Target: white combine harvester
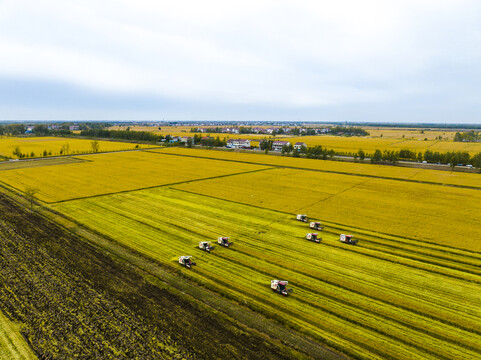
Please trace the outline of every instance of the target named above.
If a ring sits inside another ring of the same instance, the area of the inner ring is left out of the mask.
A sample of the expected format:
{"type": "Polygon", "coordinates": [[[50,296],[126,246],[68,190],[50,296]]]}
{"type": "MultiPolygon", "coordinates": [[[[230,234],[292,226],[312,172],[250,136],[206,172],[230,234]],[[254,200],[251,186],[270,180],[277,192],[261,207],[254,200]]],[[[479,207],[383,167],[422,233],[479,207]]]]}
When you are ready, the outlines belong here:
{"type": "Polygon", "coordinates": [[[222,245],[220,246],[228,247],[234,244],[233,243],[228,240],[231,238],[227,237],[218,237],[218,244],[222,245]]]}
{"type": "Polygon", "coordinates": [[[179,259],[179,263],[187,268],[192,268],[190,267],[197,264],[195,262],[191,260],[192,256],[180,256],[179,259]]]}
{"type": "Polygon", "coordinates": [[[307,222],[309,221],[307,217],[307,215],[303,214],[298,214],[296,218],[299,221],[308,223],[307,222]]]}
{"type": "Polygon", "coordinates": [[[318,238],[318,233],[307,233],[306,235],[306,239],[310,241],[317,242],[315,243],[320,243],[321,239],[322,240],[319,236],[318,238]]]}
{"type": "Polygon", "coordinates": [[[203,242],[199,242],[199,248],[202,250],[209,252],[214,249],[214,246],[212,246],[210,241],[201,241],[203,242]]]}
{"type": "Polygon", "coordinates": [[[284,296],[286,296],[294,290],[287,288],[288,282],[288,281],[275,280],[271,280],[271,289],[275,292],[284,296]]]}
{"type": "Polygon", "coordinates": [[[312,230],[313,229],[320,231],[325,227],[321,225],[321,222],[310,222],[309,226],[312,230]]]}
{"type": "Polygon", "coordinates": [[[354,239],[353,240],[353,235],[350,235],[340,234],[340,241],[343,243],[354,245],[359,241],[354,239]]]}

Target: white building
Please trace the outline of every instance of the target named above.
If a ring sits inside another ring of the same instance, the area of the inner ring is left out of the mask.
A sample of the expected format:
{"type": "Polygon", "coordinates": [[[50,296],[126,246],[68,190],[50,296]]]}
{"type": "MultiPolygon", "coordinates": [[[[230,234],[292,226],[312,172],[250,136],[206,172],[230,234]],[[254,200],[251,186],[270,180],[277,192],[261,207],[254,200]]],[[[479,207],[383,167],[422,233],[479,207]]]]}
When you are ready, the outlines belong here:
{"type": "Polygon", "coordinates": [[[251,146],[250,144],[250,140],[246,139],[230,139],[228,140],[227,141],[227,147],[236,148],[247,148],[251,146]]]}
{"type": "Polygon", "coordinates": [[[274,141],[272,144],[272,150],[275,151],[281,151],[284,145],[290,145],[290,142],[286,141],[274,141]]]}
{"type": "Polygon", "coordinates": [[[303,146],[307,148],[307,145],[303,142],[296,142],[293,147],[294,149],[295,150],[300,151],[302,147],[303,146]]]}

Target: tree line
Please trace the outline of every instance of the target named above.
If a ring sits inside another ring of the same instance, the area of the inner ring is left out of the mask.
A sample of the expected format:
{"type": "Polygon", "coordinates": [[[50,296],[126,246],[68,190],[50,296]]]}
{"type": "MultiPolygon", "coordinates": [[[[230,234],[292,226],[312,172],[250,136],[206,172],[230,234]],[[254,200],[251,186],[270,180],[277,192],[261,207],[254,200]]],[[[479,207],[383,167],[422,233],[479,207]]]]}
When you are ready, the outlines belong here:
{"type": "Polygon", "coordinates": [[[454,139],[455,142],[474,142],[481,141],[481,136],[480,132],[476,132],[472,130],[468,132],[456,132],[454,139]]]}
{"type": "Polygon", "coordinates": [[[39,136],[58,135],[70,135],[74,134],[70,130],[70,126],[75,125],[79,126],[79,130],[96,129],[102,129],[110,126],[113,124],[98,122],[88,122],[76,124],[72,122],[63,122],[65,123],[45,124],[38,124],[30,125],[21,123],[11,124],[0,124],[0,135],[7,135],[14,136],[23,135],[27,132],[30,127],[31,131],[31,134],[39,136]]]}

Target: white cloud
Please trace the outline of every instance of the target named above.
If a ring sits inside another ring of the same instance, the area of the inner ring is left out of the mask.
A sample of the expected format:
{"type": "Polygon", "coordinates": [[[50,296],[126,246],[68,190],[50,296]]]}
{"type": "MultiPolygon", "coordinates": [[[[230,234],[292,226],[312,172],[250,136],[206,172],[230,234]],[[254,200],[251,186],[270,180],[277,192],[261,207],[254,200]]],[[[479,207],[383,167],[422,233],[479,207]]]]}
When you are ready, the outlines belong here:
{"type": "Polygon", "coordinates": [[[55,0],[39,1],[16,0],[0,2],[0,76],[47,80],[70,84],[105,92],[166,97],[186,100],[288,107],[307,107],[359,103],[373,103],[400,98],[407,95],[433,92],[432,77],[437,76],[458,82],[445,73],[435,73],[436,69],[467,66],[479,70],[481,39],[480,5],[473,1],[424,0],[414,1],[264,1],[101,1],[86,0],[80,2],[55,0]]]}

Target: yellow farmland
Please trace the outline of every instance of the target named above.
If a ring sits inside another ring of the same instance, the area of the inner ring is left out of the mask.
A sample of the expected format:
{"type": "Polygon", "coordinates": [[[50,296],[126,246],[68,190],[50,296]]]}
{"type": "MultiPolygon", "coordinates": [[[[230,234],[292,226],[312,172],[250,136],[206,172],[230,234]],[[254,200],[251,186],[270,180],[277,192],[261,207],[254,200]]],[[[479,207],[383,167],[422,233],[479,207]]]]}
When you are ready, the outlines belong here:
{"type": "Polygon", "coordinates": [[[35,186],[38,199],[52,203],[48,206],[81,224],[155,261],[163,267],[177,271],[195,287],[202,286],[233,301],[232,307],[245,306],[314,340],[356,359],[477,359],[481,351],[480,317],[481,245],[477,236],[481,219],[481,175],[375,165],[304,159],[259,154],[178,148],[154,150],[78,156],[71,158],[73,162],[54,163],[41,159],[43,166],[0,169],[0,183],[21,190],[35,186]],[[294,220],[296,212],[324,221],[321,244],[315,244],[304,239],[309,226],[294,220]],[[211,255],[197,249],[198,241],[214,241],[220,235],[230,236],[234,242],[232,249],[216,248],[211,255]],[[272,293],[268,282],[275,278],[288,280],[294,291],[288,299],[272,293]],[[194,254],[198,266],[191,270],[180,268],[177,258],[182,254],[194,254]],[[360,243],[354,246],[339,243],[339,233],[353,233],[360,243]],[[468,189],[451,186],[461,184],[473,187],[468,189]]]}
{"type": "Polygon", "coordinates": [[[370,133],[370,137],[377,137],[397,139],[403,140],[411,139],[415,140],[419,139],[424,140],[425,137],[429,140],[436,140],[440,135],[444,139],[452,140],[456,132],[445,129],[421,130],[419,129],[397,128],[362,127],[370,133]]]}
{"type": "Polygon", "coordinates": [[[481,178],[480,174],[458,172],[444,171],[417,168],[370,164],[298,158],[271,155],[257,154],[249,152],[237,151],[222,151],[198,149],[180,148],[175,148],[166,148],[152,151],[169,154],[192,156],[214,159],[252,163],[261,165],[281,166],[341,173],[345,174],[366,175],[376,177],[380,177],[420,181],[452,185],[475,187],[481,188],[481,178]]]}
{"type": "Polygon", "coordinates": [[[351,137],[329,136],[304,136],[300,137],[291,137],[283,139],[292,143],[299,142],[304,142],[309,147],[320,145],[329,149],[333,149],[336,151],[346,153],[356,153],[361,149],[370,155],[377,149],[382,151],[387,150],[393,150],[398,151],[402,149],[407,149],[423,153],[427,150],[442,152],[455,151],[465,151],[473,155],[481,151],[481,143],[473,143],[455,142],[451,140],[425,140],[421,137],[413,140],[407,139],[380,138],[366,137],[351,137]]]}
{"type": "MultiPolygon", "coordinates": [[[[290,202],[276,203],[277,211],[261,209],[262,203],[255,202],[256,207],[199,195],[164,187],[65,202],[52,205],[56,210],[172,269],[180,272],[199,286],[204,286],[235,301],[237,306],[246,306],[289,327],[356,359],[438,359],[449,353],[449,359],[475,359],[481,350],[481,335],[478,330],[481,313],[479,285],[481,281],[479,267],[481,260],[479,255],[451,249],[448,258],[444,247],[378,234],[359,236],[361,242],[354,247],[339,243],[339,232],[344,228],[331,225],[322,234],[322,244],[314,244],[303,239],[309,227],[294,220],[294,216],[280,211],[292,208],[290,202]],[[196,249],[198,242],[214,240],[220,234],[229,235],[234,242],[233,249],[215,249],[211,255],[196,249]],[[295,292],[287,298],[272,293],[268,286],[272,278],[287,279],[295,292]],[[180,269],[177,261],[178,254],[194,254],[197,264],[194,270],[180,269]]],[[[352,186],[353,180],[334,185],[331,173],[326,190],[318,190],[313,196],[327,196],[343,187],[352,186]]],[[[293,183],[276,189],[278,182],[274,181],[268,194],[286,198],[283,192],[297,189],[293,183]]],[[[215,188],[223,195],[234,188],[228,185],[225,189],[215,188]]],[[[243,176],[225,177],[227,183],[237,183],[234,178],[243,176]]],[[[304,196],[309,187],[305,184],[298,195],[304,196]]],[[[346,216],[354,209],[344,205],[346,216]]],[[[270,186],[262,181],[259,186],[265,190],[270,186]]],[[[248,189],[243,195],[251,201],[248,189]]],[[[204,181],[204,187],[210,187],[210,181],[204,181]]],[[[282,171],[275,170],[272,179],[282,171]]]]}
{"type": "Polygon", "coordinates": [[[262,166],[243,164],[233,164],[227,167],[220,167],[219,162],[214,160],[187,158],[180,161],[177,157],[138,151],[126,152],[80,156],[75,158],[85,161],[54,166],[32,167],[0,171],[0,181],[13,188],[23,191],[28,188],[34,188],[38,190],[37,197],[41,200],[47,202],[63,201],[74,198],[85,197],[157,186],[184,181],[256,170],[262,169],[262,166]]]}
{"type": "Polygon", "coordinates": [[[292,213],[306,213],[310,216],[334,223],[365,229],[457,247],[481,251],[481,243],[477,236],[470,236],[478,233],[481,220],[481,191],[415,183],[411,182],[380,179],[289,169],[279,169],[253,174],[232,176],[227,179],[214,179],[179,185],[175,188],[209,196],[292,213]]]}
{"type": "MultiPolygon", "coordinates": [[[[19,157],[12,154],[18,145],[20,152],[30,157],[33,151],[35,157],[43,157],[45,151],[48,156],[57,156],[65,153],[68,148],[68,155],[88,153],[92,152],[92,140],[54,137],[0,137],[0,156],[15,158],[19,157]]],[[[130,150],[137,146],[140,148],[153,147],[150,145],[146,145],[131,143],[108,141],[98,141],[99,147],[99,152],[126,150],[130,150]]]]}

